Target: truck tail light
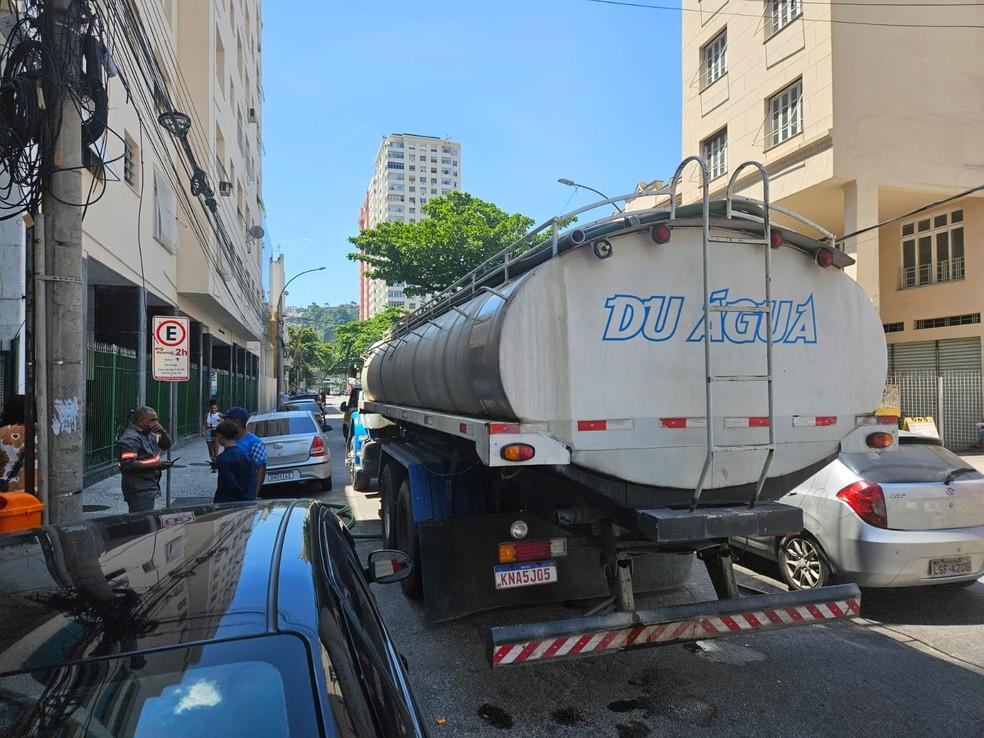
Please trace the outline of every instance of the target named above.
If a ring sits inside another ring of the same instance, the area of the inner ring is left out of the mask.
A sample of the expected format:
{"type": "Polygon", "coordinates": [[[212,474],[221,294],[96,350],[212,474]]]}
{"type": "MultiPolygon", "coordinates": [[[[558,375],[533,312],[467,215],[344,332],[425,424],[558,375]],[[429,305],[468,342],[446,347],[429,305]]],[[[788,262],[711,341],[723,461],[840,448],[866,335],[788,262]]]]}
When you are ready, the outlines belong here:
{"type": "Polygon", "coordinates": [[[843,488],[835,496],[843,501],[864,521],[878,528],[887,528],[887,514],[883,490],[878,484],[865,480],[861,480],[843,488]]]}
{"type": "Polygon", "coordinates": [[[507,461],[520,462],[527,461],[533,459],[535,455],[535,449],[532,445],[520,443],[515,443],[504,446],[500,451],[501,458],[507,461]]]}
{"type": "Polygon", "coordinates": [[[315,435],[312,441],[308,456],[314,457],[325,456],[326,454],[326,450],[325,445],[320,435],[315,435]]]}
{"type": "Polygon", "coordinates": [[[525,541],[513,541],[499,544],[499,563],[515,563],[529,561],[535,561],[565,556],[567,555],[567,538],[554,538],[525,541]]]}
{"type": "Polygon", "coordinates": [[[824,267],[832,266],[834,257],[832,250],[825,248],[821,248],[816,254],[816,261],[819,266],[824,267]]]}
{"type": "Polygon", "coordinates": [[[784,243],[784,235],[780,230],[776,229],[772,229],[770,232],[770,244],[773,249],[781,247],[784,243]]]}
{"type": "Polygon", "coordinates": [[[656,224],[650,230],[651,239],[658,244],[665,244],[671,239],[671,229],[665,224],[656,224]]]}

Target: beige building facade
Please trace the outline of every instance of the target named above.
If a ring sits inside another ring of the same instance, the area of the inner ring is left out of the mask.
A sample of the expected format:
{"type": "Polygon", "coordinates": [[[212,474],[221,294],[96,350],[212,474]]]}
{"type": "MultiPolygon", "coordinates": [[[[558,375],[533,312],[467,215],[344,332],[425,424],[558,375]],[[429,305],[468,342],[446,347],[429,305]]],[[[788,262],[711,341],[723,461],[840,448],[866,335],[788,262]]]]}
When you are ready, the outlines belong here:
{"type": "MultiPolygon", "coordinates": [[[[383,222],[392,221],[414,223],[426,217],[422,208],[429,200],[460,188],[461,158],[461,145],[448,139],[414,134],[389,134],[383,138],[375,159],[374,172],[369,184],[359,219],[360,230],[373,227],[383,222]]],[[[407,297],[401,285],[390,285],[383,281],[365,276],[365,267],[361,264],[360,273],[360,318],[372,317],[389,307],[397,307],[410,311],[419,307],[427,296],[407,297]]]]}
{"type": "MultiPolygon", "coordinates": [[[[732,172],[745,160],[763,161],[770,176],[771,201],[800,212],[838,237],[891,219],[899,219],[836,244],[858,261],[851,271],[880,310],[890,349],[890,371],[980,369],[984,323],[984,191],[961,197],[905,218],[907,213],[984,183],[984,38],[976,27],[984,24],[984,7],[925,3],[908,8],[886,3],[845,4],[784,0],[685,0],[683,18],[683,155],[700,154],[709,162],[711,197],[722,196],[732,172]]],[[[684,202],[699,198],[702,186],[695,167],[686,171],[681,186],[684,202]]],[[[761,198],[758,178],[746,169],[737,183],[738,193],[761,198]]]]}

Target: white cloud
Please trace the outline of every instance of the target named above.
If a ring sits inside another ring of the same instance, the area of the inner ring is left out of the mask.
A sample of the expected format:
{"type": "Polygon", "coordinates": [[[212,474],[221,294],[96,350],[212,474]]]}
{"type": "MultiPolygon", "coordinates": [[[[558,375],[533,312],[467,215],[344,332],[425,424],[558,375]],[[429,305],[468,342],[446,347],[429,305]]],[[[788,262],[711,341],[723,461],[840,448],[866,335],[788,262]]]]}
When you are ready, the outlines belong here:
{"type": "Polygon", "coordinates": [[[180,714],[193,708],[206,707],[212,707],[222,702],[222,696],[215,682],[202,679],[190,686],[174,709],[174,714],[180,714]]]}

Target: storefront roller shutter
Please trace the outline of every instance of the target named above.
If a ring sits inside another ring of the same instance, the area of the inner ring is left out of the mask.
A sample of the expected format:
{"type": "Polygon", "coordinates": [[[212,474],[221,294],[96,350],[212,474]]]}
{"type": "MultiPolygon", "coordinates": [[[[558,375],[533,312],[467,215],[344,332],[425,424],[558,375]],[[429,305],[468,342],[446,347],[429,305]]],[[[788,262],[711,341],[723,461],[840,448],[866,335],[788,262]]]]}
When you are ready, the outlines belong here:
{"type": "Polygon", "coordinates": [[[889,373],[919,372],[923,371],[936,372],[937,368],[936,361],[936,341],[897,343],[891,345],[889,373]]]}
{"type": "Polygon", "coordinates": [[[981,341],[980,337],[939,340],[938,345],[938,353],[939,371],[964,370],[980,370],[982,366],[981,353],[981,341]]]}

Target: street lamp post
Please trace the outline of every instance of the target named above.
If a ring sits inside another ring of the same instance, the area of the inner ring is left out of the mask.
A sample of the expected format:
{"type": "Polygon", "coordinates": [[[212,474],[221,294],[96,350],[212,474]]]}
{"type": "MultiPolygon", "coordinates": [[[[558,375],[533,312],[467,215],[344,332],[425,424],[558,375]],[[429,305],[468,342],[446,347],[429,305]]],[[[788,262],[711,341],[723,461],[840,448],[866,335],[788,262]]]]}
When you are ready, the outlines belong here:
{"type": "Polygon", "coordinates": [[[282,303],[284,295],[289,284],[299,277],[309,273],[325,270],[325,265],[300,272],[292,277],[285,283],[278,296],[276,303],[276,324],[277,328],[275,337],[276,343],[276,400],[278,407],[280,403],[283,391],[283,350],[281,345],[282,327],[282,303]]]}
{"type": "MultiPolygon", "coordinates": [[[[567,178],[560,178],[556,181],[562,185],[586,189],[599,195],[606,200],[610,199],[606,194],[592,187],[579,183],[567,178]]],[[[620,212],[624,212],[623,208],[613,202],[612,205],[620,212]]]]}

